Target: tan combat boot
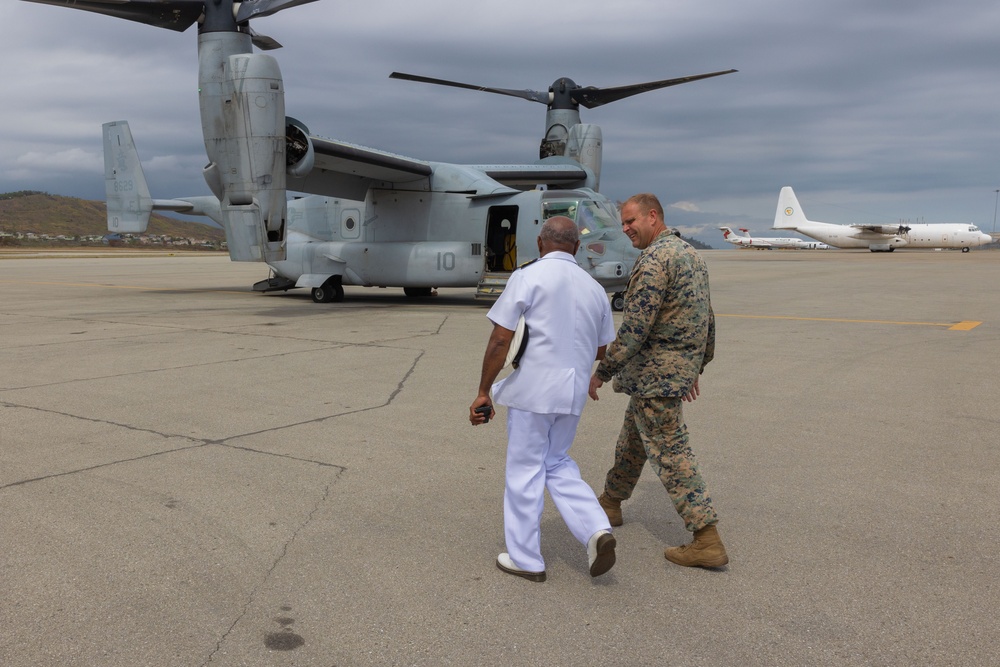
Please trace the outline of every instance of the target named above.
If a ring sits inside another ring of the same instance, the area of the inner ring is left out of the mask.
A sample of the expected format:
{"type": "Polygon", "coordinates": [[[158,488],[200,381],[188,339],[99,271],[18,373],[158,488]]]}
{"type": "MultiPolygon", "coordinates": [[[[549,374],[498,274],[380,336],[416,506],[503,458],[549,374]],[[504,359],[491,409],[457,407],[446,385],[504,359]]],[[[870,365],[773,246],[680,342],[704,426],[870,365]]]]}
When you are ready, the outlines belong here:
{"type": "Polygon", "coordinates": [[[664,553],[666,559],[678,565],[689,567],[705,567],[714,568],[726,565],[729,561],[725,548],[719,536],[715,525],[712,524],[694,532],[694,538],[692,542],[683,546],[667,548],[664,553]]]}
{"type": "Polygon", "coordinates": [[[598,498],[598,502],[605,511],[611,526],[619,526],[623,525],[623,520],[621,508],[621,500],[613,499],[608,496],[605,491],[598,498]]]}

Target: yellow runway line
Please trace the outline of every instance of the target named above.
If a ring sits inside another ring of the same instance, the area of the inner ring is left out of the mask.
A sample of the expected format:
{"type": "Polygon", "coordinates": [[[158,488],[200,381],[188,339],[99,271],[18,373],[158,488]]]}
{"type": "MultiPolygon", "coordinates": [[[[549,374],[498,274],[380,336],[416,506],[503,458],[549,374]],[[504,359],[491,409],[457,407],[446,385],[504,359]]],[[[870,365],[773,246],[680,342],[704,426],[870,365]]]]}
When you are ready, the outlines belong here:
{"type": "Polygon", "coordinates": [[[716,314],[717,317],[725,317],[749,319],[761,319],[806,321],[852,323],[881,324],[916,326],[928,326],[945,327],[949,330],[956,331],[968,331],[983,323],[979,321],[964,321],[956,323],[952,322],[945,323],[935,322],[912,322],[834,318],[825,318],[782,316],[724,314],[716,314]]]}

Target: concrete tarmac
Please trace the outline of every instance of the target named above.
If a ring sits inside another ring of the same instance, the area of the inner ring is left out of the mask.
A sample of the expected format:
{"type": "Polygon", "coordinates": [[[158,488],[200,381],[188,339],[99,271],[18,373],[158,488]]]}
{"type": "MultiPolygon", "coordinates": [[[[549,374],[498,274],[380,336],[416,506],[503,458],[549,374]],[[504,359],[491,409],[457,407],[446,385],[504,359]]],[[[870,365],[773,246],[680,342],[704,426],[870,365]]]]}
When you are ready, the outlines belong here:
{"type": "MultiPolygon", "coordinates": [[[[718,323],[718,354],[701,380],[702,398],[684,408],[691,439],[718,509],[731,564],[719,570],[683,569],[664,560],[663,548],[690,540],[659,482],[647,468],[618,528],[618,562],[607,576],[589,578],[584,547],[572,539],[549,500],[541,528],[549,581],[538,585],[503,573],[493,565],[502,545],[504,416],[482,428],[467,423],[490,325],[470,288],[412,301],[396,289],[349,288],[343,304],[314,304],[305,291],[257,295],[248,286],[267,276],[266,267],[208,255],[0,260],[0,583],[0,664],[8,667],[475,665],[994,665],[1000,640],[997,545],[1000,541],[1000,415],[997,408],[1000,254],[993,252],[730,251],[707,251],[718,323]]],[[[627,400],[607,387],[586,408],[573,452],[587,482],[601,490],[627,400]]]]}

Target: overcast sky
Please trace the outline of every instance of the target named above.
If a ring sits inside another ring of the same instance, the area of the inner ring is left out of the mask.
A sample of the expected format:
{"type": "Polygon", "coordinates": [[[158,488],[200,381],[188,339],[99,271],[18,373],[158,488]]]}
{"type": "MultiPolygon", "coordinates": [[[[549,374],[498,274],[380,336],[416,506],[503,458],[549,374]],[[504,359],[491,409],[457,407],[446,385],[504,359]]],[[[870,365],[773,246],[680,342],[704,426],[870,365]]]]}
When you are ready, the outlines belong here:
{"type": "MultiPolygon", "coordinates": [[[[735,68],[738,73],[651,92],[581,113],[584,121],[601,125],[605,142],[601,192],[616,200],[641,191],[655,192],[667,207],[667,223],[716,247],[724,247],[718,226],[747,227],[755,233],[787,235],[770,231],[780,187],[793,185],[808,218],[829,222],[970,222],[992,232],[1000,177],[1000,4],[993,0],[911,0],[899,3],[847,0],[819,3],[785,0],[640,1],[450,0],[344,2],[323,0],[254,21],[254,31],[276,38],[285,47],[274,52],[286,83],[286,113],[303,121],[314,133],[426,160],[468,163],[518,163],[535,161],[544,127],[545,106],[514,98],[388,79],[393,70],[495,87],[544,91],[562,75],[582,85],[609,87],[735,68]]],[[[0,192],[28,189],[103,201],[102,122],[129,120],[155,198],[209,194],[200,172],[206,161],[198,117],[196,30],[179,33],[71,9],[5,0],[0,7],[0,52],[5,72],[0,118],[0,192]]]]}

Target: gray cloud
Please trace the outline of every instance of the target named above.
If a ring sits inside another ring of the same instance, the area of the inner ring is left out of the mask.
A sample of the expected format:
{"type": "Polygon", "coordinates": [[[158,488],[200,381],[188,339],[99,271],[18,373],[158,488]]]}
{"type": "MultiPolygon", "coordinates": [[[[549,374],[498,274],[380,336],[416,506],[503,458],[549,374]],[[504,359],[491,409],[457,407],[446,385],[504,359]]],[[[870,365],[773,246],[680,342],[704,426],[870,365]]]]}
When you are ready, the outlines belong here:
{"type": "MultiPolygon", "coordinates": [[[[780,186],[793,185],[810,217],[835,222],[915,220],[970,222],[992,228],[996,188],[1000,187],[1000,128],[994,119],[1000,84],[994,70],[1000,6],[986,0],[877,6],[861,1],[813,4],[782,0],[657,3],[636,0],[613,4],[584,0],[572,4],[518,1],[469,3],[456,1],[339,3],[323,0],[256,21],[253,28],[285,44],[276,52],[286,82],[287,110],[317,133],[424,159],[470,163],[514,163],[535,160],[544,122],[544,107],[517,99],[387,79],[393,70],[498,87],[544,90],[557,78],[566,75],[584,85],[613,86],[737,67],[740,73],[645,94],[582,113],[584,121],[601,125],[604,136],[603,192],[616,200],[642,190],[660,194],[672,223],[719,248],[718,225],[745,226],[757,233],[768,231],[780,186]]],[[[129,119],[156,197],[207,194],[199,171],[205,160],[197,112],[195,31],[176,33],[78,11],[19,2],[5,2],[0,10],[0,51],[7,66],[6,95],[0,109],[0,190],[34,189],[94,199],[104,198],[99,126],[108,120],[129,119]]]]}

